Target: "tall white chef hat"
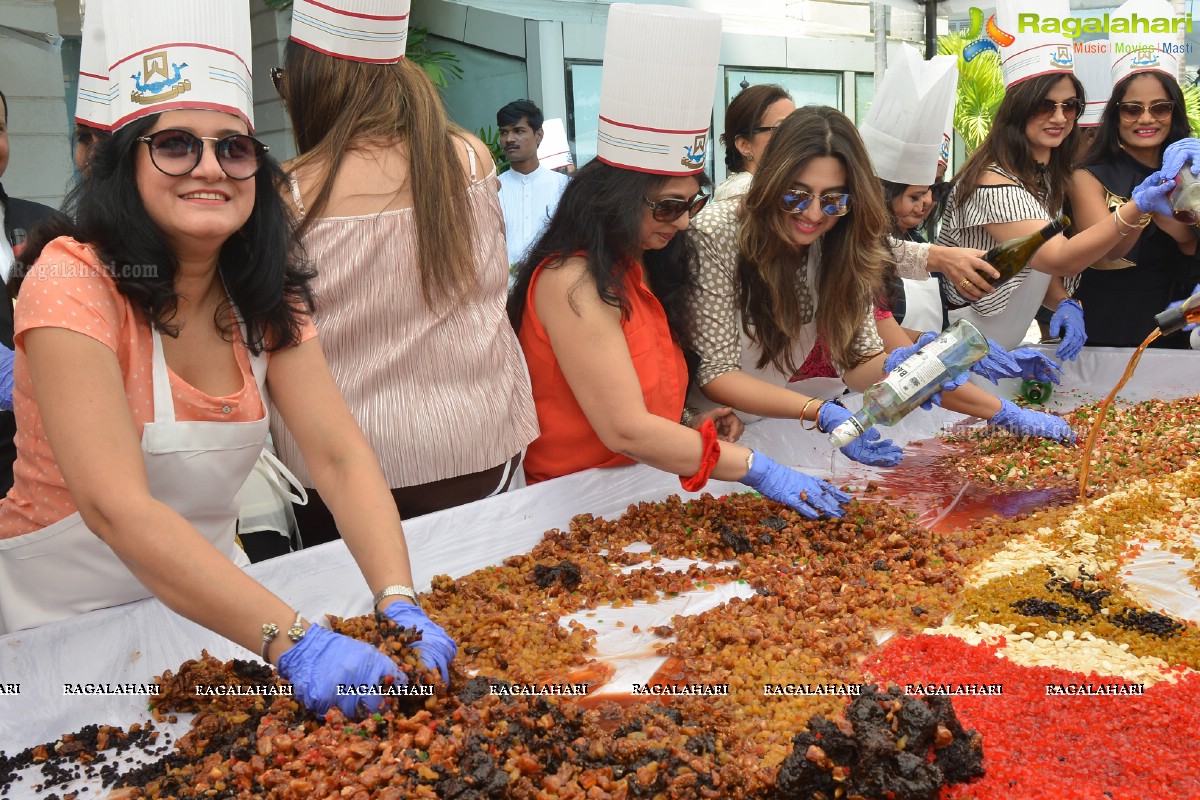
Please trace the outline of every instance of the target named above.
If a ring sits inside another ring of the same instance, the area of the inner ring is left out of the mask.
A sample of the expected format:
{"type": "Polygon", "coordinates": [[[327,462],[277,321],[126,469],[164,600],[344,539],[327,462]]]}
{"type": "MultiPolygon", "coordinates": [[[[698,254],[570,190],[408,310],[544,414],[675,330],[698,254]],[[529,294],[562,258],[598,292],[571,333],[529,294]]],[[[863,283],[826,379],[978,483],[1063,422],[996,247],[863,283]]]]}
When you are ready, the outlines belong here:
{"type": "Polygon", "coordinates": [[[111,129],[112,109],[118,88],[110,82],[108,52],[106,48],[104,10],[106,0],[89,0],[84,17],[80,58],[80,68],[75,117],[76,122],[102,129],[111,129]]]}
{"type": "Polygon", "coordinates": [[[395,63],[404,57],[409,25],[410,0],[295,0],[292,9],[291,39],[321,53],[343,59],[373,63],[395,63]]]}
{"type": "Polygon", "coordinates": [[[105,34],[110,61],[109,82],[116,92],[112,108],[112,126],[114,130],[144,116],[179,109],[215,110],[237,115],[253,130],[253,107],[251,83],[251,32],[247,0],[194,0],[166,5],[158,0],[106,0],[105,20],[120,20],[120,24],[106,24],[105,34]]]}
{"type": "Polygon", "coordinates": [[[1163,29],[1171,27],[1176,15],[1170,3],[1165,0],[1128,0],[1113,11],[1110,18],[1111,68],[1111,85],[1115,86],[1130,75],[1147,71],[1157,71],[1178,80],[1179,70],[1178,53],[1183,51],[1183,33],[1163,29]]]}
{"type": "Polygon", "coordinates": [[[620,4],[610,5],[604,54],[598,132],[597,158],[608,164],[643,172],[667,175],[690,175],[704,170],[721,42],[721,17],[717,14],[672,6],[620,4]]]}
{"type": "Polygon", "coordinates": [[[907,185],[928,185],[934,182],[945,131],[948,111],[952,111],[957,87],[957,57],[949,55],[937,56],[926,62],[914,47],[901,45],[899,56],[888,68],[874,95],[874,99],[859,129],[876,174],[881,179],[907,185]]]}
{"type": "Polygon", "coordinates": [[[571,163],[568,140],[562,118],[544,119],[543,126],[543,138],[537,149],[537,157],[540,165],[552,170],[567,166],[571,163]]]}
{"type": "Polygon", "coordinates": [[[1053,25],[1045,26],[1040,23],[1065,20],[1071,16],[1068,0],[998,0],[994,28],[989,26],[988,33],[999,46],[1001,65],[1006,87],[1037,76],[1056,73],[1069,74],[1073,71],[1073,42],[1066,34],[1059,32],[1041,32],[1040,27],[1062,27],[1053,25]],[[1030,24],[1035,17],[1039,24],[1030,24]]]}
{"type": "Polygon", "coordinates": [[[1085,127],[1099,125],[1103,111],[1111,95],[1112,86],[1110,66],[1110,42],[1102,39],[1083,43],[1074,55],[1076,74],[1083,86],[1087,105],[1078,120],[1078,124],[1085,127]]]}

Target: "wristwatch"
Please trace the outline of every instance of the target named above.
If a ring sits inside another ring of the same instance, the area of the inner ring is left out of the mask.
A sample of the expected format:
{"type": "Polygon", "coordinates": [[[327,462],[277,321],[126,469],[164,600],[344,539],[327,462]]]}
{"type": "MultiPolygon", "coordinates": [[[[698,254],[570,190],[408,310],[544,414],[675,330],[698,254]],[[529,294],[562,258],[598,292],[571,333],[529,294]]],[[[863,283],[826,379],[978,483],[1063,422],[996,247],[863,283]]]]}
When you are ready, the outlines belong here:
{"type": "Polygon", "coordinates": [[[418,597],[414,589],[410,586],[399,584],[395,584],[386,587],[376,594],[373,599],[372,607],[377,608],[379,603],[386,598],[394,596],[401,596],[409,598],[419,609],[420,607],[418,597]]]}

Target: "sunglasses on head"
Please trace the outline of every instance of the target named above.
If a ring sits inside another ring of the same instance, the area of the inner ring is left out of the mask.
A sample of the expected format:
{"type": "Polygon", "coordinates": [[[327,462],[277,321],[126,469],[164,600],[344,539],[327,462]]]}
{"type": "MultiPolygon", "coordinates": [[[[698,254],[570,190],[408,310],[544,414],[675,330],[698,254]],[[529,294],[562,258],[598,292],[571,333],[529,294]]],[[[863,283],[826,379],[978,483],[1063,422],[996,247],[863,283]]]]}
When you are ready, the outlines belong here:
{"type": "Polygon", "coordinates": [[[643,198],[646,205],[650,207],[653,219],[659,222],[671,222],[676,220],[686,213],[692,218],[696,215],[705,207],[711,196],[700,193],[690,199],[670,198],[658,201],[652,201],[647,198],[643,198]]]}
{"type": "Polygon", "coordinates": [[[1136,121],[1142,117],[1145,111],[1149,110],[1151,117],[1157,121],[1163,121],[1171,118],[1175,105],[1172,101],[1154,101],[1148,105],[1138,102],[1122,102],[1116,105],[1121,118],[1127,121],[1136,121]]]}
{"type": "Polygon", "coordinates": [[[1078,98],[1071,98],[1062,102],[1057,102],[1045,97],[1034,107],[1034,117],[1053,117],[1057,109],[1061,109],[1064,116],[1067,120],[1075,120],[1082,112],[1085,103],[1078,98]]]}
{"type": "Polygon", "coordinates": [[[178,177],[189,173],[199,165],[206,142],[213,142],[218,163],[228,178],[236,180],[245,180],[254,176],[261,168],[264,155],[269,151],[268,147],[249,135],[235,134],[223,137],[199,137],[187,131],[175,129],[167,129],[139,137],[135,141],[147,143],[153,165],[166,175],[178,177]]]}
{"type": "MultiPolygon", "coordinates": [[[[797,189],[792,189],[785,192],[781,199],[781,207],[786,213],[797,214],[805,212],[817,196],[810,192],[797,189]]],[[[848,206],[851,194],[838,192],[831,192],[820,195],[819,200],[819,208],[825,215],[837,217],[845,215],[848,211],[848,206]]]]}

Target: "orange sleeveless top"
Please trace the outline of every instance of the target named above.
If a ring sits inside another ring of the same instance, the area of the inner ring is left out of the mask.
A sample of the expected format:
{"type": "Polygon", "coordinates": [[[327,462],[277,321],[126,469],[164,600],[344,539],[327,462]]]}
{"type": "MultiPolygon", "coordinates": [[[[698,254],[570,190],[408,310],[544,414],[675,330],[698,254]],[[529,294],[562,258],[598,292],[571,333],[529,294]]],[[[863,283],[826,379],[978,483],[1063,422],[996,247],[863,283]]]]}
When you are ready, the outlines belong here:
{"type": "MultiPolygon", "coordinates": [[[[608,449],[593,430],[565,379],[536,311],[534,300],[536,286],[546,261],[535,270],[527,291],[526,304],[518,336],[528,366],[541,435],[529,445],[524,461],[526,479],[529,484],[595,467],[619,466],[634,463],[632,459],[608,449]]],[[[621,324],[642,391],[646,407],[651,413],[673,421],[681,419],[688,383],[687,369],[682,350],[671,336],[665,311],[658,300],[643,283],[641,266],[632,261],[625,261],[625,285],[630,314],[621,324]]]]}

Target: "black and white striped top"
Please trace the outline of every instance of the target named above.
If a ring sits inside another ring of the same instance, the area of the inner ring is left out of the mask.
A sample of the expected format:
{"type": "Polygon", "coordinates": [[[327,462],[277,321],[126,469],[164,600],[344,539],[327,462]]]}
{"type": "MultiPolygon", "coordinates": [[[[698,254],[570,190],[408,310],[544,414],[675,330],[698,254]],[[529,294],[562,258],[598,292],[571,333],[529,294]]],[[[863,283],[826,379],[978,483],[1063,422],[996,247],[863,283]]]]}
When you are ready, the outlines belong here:
{"type": "MultiPolygon", "coordinates": [[[[999,243],[987,233],[984,225],[1028,220],[1049,221],[1057,217],[1061,210],[1050,210],[1014,177],[994,165],[988,170],[1012,181],[1017,185],[977,186],[964,206],[957,203],[957,194],[961,186],[955,185],[949,194],[937,241],[939,245],[954,247],[967,247],[987,250],[999,243]]],[[[995,291],[970,304],[976,312],[983,316],[994,316],[1004,310],[1010,297],[1031,273],[1033,268],[1026,266],[1021,272],[998,286],[995,291]]],[[[942,290],[950,306],[963,306],[970,302],[946,282],[942,282],[942,290]]],[[[1072,291],[1077,279],[1068,279],[1067,291],[1072,291]]]]}

